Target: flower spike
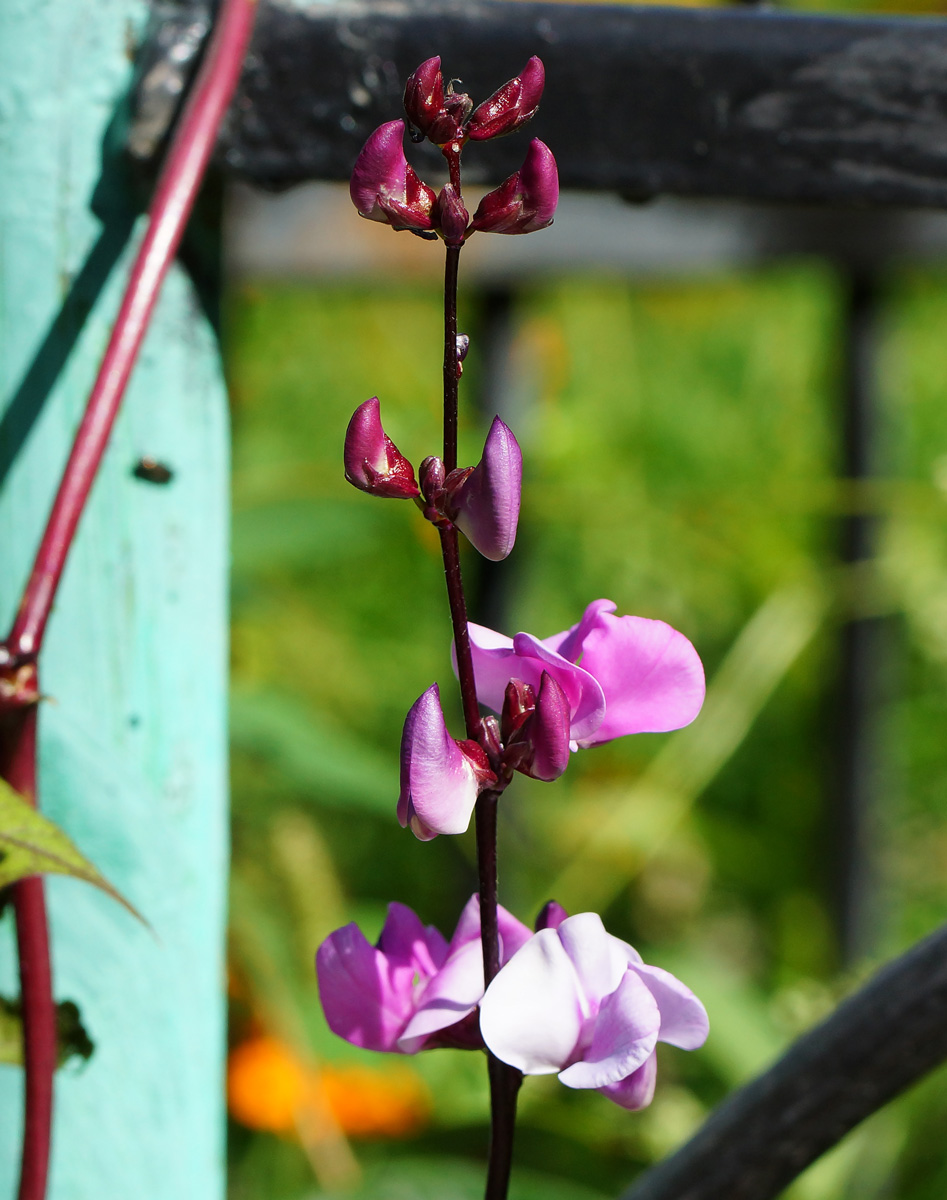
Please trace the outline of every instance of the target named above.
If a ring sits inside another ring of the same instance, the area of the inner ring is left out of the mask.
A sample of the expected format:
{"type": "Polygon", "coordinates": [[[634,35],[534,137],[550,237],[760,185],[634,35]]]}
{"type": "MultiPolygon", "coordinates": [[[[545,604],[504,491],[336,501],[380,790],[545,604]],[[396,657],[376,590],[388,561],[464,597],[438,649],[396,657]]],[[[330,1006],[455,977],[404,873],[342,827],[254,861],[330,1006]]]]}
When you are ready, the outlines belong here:
{"type": "Polygon", "coordinates": [[[466,127],[467,136],[472,140],[485,140],[505,135],[517,129],[530,120],[537,110],[543,92],[545,76],[543,62],[536,56],[532,56],[521,74],[505,84],[474,110],[466,127]]]}
{"type": "Polygon", "coordinates": [[[517,234],[529,233],[549,226],[553,221],[559,194],[558,173],[554,155],[540,139],[533,139],[522,167],[495,190],[483,197],[471,224],[471,230],[496,233],[517,234]]]}
{"type": "Polygon", "coordinates": [[[451,518],[480,553],[491,561],[499,561],[508,556],[514,545],[519,514],[522,473],[522,453],[513,433],[499,417],[495,417],[485,442],[481,462],[467,474],[451,502],[451,518]]]}
{"type": "Polygon", "coordinates": [[[382,125],[371,134],[357,158],[350,181],[350,195],[360,215],[366,218],[388,224],[397,230],[409,230],[423,237],[435,237],[431,213],[437,194],[420,180],[406,159],[403,151],[404,121],[396,120],[382,125]]]}
{"type": "Polygon", "coordinates": [[[478,795],[483,787],[496,782],[482,747],[471,741],[459,742],[450,735],[441,710],[438,685],[433,683],[409,710],[403,730],[401,748],[401,791],[398,804],[398,819],[402,827],[409,827],[419,840],[426,841],[439,834],[457,834],[466,831],[478,795]]]}
{"type": "Polygon", "coordinates": [[[345,436],[344,449],[345,479],[358,489],[380,497],[408,499],[418,496],[419,492],[412,465],[401,453],[384,431],[380,419],[379,400],[374,396],[358,407],[350,420],[345,436]]]}

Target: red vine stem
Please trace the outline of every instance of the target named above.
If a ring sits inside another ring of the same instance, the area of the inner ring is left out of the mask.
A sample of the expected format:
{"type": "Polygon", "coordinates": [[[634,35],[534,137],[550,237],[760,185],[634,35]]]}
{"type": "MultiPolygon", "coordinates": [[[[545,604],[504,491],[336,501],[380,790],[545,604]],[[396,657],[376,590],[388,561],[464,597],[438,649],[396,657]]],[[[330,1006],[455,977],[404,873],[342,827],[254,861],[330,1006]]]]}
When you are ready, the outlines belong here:
{"type": "MultiPolygon", "coordinates": [[[[0,648],[0,673],[12,673],[24,665],[36,663],[62,572],[164,278],[175,255],[216,141],[218,129],[237,85],[256,13],[256,0],[224,0],[208,48],[178,124],[150,206],[147,230],[136,256],[124,297],[72,448],[11,632],[0,648]]],[[[48,933],[43,881],[35,877],[18,882],[13,889],[21,985],[25,1076],[25,1112],[18,1200],[43,1200],[46,1194],[52,1121],[53,1083],[57,1047],[48,933]]],[[[4,713],[2,776],[20,793],[36,802],[36,701],[28,707],[4,713]]]]}

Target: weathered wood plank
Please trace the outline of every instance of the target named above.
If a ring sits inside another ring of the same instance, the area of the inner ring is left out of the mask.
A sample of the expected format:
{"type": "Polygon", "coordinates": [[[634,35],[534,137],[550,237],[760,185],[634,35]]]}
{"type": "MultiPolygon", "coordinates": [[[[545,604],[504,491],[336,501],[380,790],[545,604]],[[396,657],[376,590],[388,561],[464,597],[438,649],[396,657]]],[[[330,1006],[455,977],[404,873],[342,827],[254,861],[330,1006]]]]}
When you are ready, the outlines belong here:
{"type": "MultiPolygon", "coordinates": [[[[40,713],[40,804],[151,921],[152,933],[95,890],[65,878],[49,881],[55,997],[76,1000],[96,1048],[89,1065],[58,1074],[50,1200],[140,1196],[141,1200],[212,1200],[223,1195],[223,934],[226,855],[225,742],[227,427],[216,340],[187,277],[177,268],[168,280],[65,574],[42,659],[43,688],[51,697],[40,713]],[[169,465],[173,477],[162,486],[132,473],[143,455],[169,465]]],[[[0,624],[8,627],[114,314],[125,272],[120,266],[100,295],[98,286],[131,223],[123,180],[109,154],[101,180],[103,134],[130,79],[129,43],[147,15],[141,0],[50,0],[43,4],[12,0],[0,7],[0,576],[0,624]],[[89,208],[94,194],[107,231],[89,208]]],[[[0,1067],[0,1196],[14,1195],[21,1105],[21,1071],[0,1067]]],[[[0,920],[0,993],[17,992],[10,920],[0,920]]]]}
{"type": "MultiPolygon", "coordinates": [[[[278,188],[306,179],[346,179],[363,139],[377,124],[398,114],[404,77],[434,53],[474,97],[484,97],[538,52],[547,66],[547,95],[530,132],[554,145],[564,187],[619,191],[641,197],[662,193],[768,199],[946,206],[947,193],[947,21],[942,19],[825,17],[752,10],[702,10],[458,0],[347,0],[332,6],[266,0],[262,7],[252,54],[221,150],[229,169],[259,184],[278,188]]],[[[517,168],[524,154],[523,136],[470,149],[469,176],[497,180],[517,168]]],[[[439,155],[429,147],[418,147],[416,162],[432,167],[439,155]]]]}

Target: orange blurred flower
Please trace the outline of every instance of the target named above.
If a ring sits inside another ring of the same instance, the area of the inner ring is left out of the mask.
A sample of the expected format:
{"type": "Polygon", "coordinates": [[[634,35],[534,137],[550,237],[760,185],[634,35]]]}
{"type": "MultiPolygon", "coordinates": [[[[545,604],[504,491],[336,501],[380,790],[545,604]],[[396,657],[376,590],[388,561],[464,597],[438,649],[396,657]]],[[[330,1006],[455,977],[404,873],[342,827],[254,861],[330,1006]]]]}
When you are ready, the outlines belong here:
{"type": "Polygon", "coordinates": [[[430,1115],[430,1100],[424,1084],[412,1069],[400,1063],[375,1069],[362,1066],[336,1066],[315,1070],[303,1063],[290,1047],[271,1035],[254,1035],[231,1050],[228,1065],[228,1106],[233,1119],[248,1128],[283,1134],[294,1133],[303,1122],[308,1128],[313,1122],[333,1125],[341,1132],[354,1137],[404,1137],[424,1127],[430,1115]]]}

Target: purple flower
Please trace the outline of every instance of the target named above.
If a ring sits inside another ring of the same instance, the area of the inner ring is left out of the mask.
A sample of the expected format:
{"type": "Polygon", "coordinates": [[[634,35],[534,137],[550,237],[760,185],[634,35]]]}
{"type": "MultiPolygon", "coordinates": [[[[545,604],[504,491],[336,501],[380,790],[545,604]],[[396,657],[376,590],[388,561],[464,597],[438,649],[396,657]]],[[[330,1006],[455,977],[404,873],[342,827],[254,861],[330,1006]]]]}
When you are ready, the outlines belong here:
{"type": "Polygon", "coordinates": [[[530,120],[537,110],[544,86],[544,69],[542,61],[536,56],[532,56],[521,74],[505,84],[472,112],[466,127],[466,134],[472,140],[484,140],[504,135],[517,129],[530,120]]]}
{"type": "Polygon", "coordinates": [[[501,713],[510,679],[522,680],[538,692],[544,671],[558,683],[569,704],[569,736],[574,748],[592,746],[632,733],[669,731],[687,725],[698,715],[706,689],[700,660],[689,640],[664,622],[632,616],[614,617],[615,603],[604,599],[591,602],[579,623],[565,631],[542,640],[523,632],[511,639],[477,624],[468,624],[479,701],[501,713]]]}
{"type": "Polygon", "coordinates": [[[426,841],[437,835],[462,833],[467,829],[478,794],[484,787],[497,782],[484,751],[476,742],[455,740],[447,729],[440,704],[438,684],[432,684],[409,710],[403,730],[401,746],[401,789],[397,813],[401,827],[409,827],[419,840],[426,841]]]}
{"type": "MultiPolygon", "coordinates": [[[[474,1014],[484,991],[479,905],[476,894],[465,906],[450,945],[433,926],[425,926],[408,907],[392,902],[378,943],[373,947],[354,923],[334,932],[322,943],[315,958],[320,996],[326,1019],[333,1032],[356,1046],[368,1049],[411,1054],[438,1046],[478,1049],[482,1044],[474,1014]]],[[[530,930],[500,906],[498,912],[502,964],[529,940],[530,930]]]]}
{"type": "Polygon", "coordinates": [[[660,1040],[686,1050],[702,1046],[708,1031],[707,1011],[693,993],[667,971],[644,964],[634,948],[607,933],[596,913],[583,913],[538,931],[497,974],[481,1002],[480,1025],[485,1044],[501,1060],[530,1075],[558,1073],[561,1082],[572,1088],[595,1088],[625,1109],[639,1109],[650,1103],[654,1090],[656,1066],[655,1045],[660,1040]]]}
{"type": "Polygon", "coordinates": [[[412,465],[400,452],[384,431],[380,419],[379,399],[372,397],[356,409],[347,427],[344,444],[345,479],[358,489],[382,497],[407,499],[417,497],[419,493],[412,465]]]}
{"type": "Polygon", "coordinates": [[[553,154],[541,140],[533,139],[522,167],[494,190],[483,197],[471,223],[470,229],[503,234],[524,234],[547,227],[552,223],[558,200],[559,188],[557,167],[553,154]]]}
{"type": "Polygon", "coordinates": [[[357,158],[350,181],[350,195],[360,215],[369,219],[387,223],[397,230],[408,230],[433,237],[432,210],[437,194],[420,180],[406,159],[403,151],[404,121],[396,120],[382,125],[371,134],[357,158]]]}

